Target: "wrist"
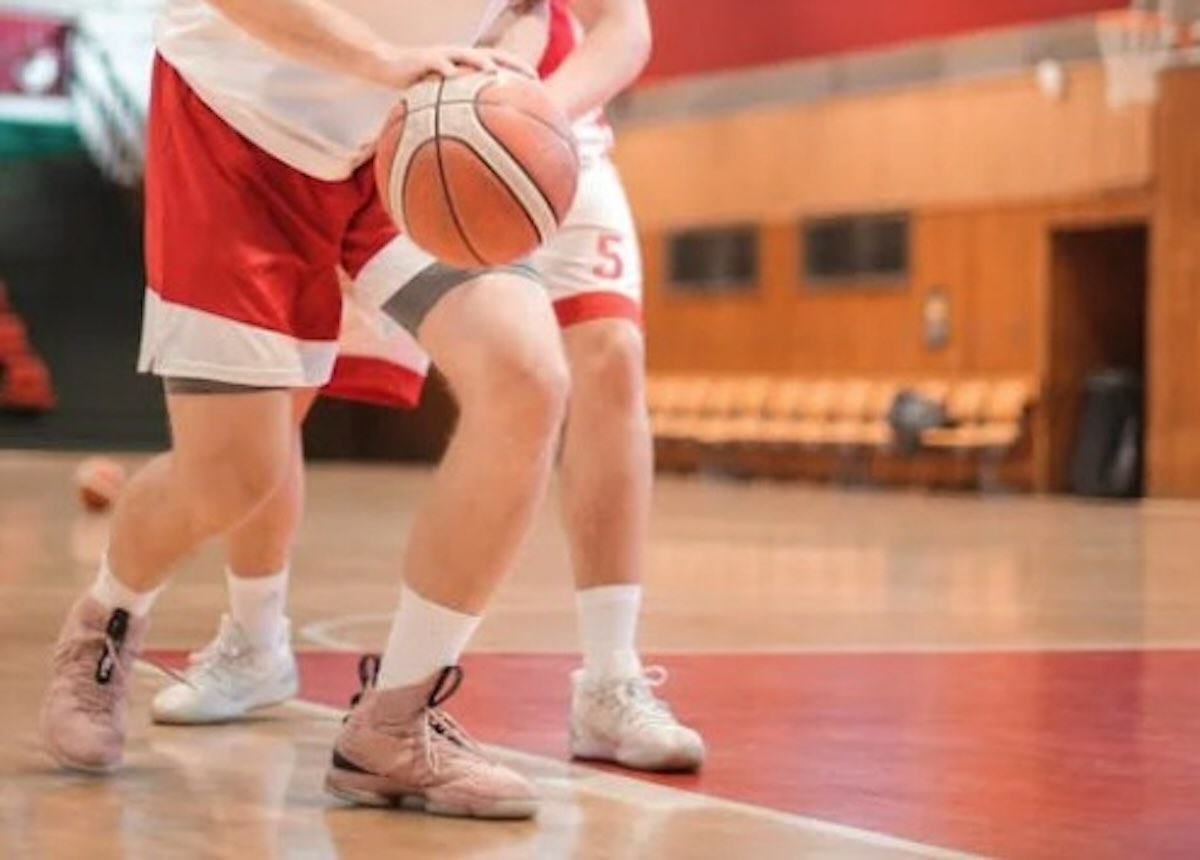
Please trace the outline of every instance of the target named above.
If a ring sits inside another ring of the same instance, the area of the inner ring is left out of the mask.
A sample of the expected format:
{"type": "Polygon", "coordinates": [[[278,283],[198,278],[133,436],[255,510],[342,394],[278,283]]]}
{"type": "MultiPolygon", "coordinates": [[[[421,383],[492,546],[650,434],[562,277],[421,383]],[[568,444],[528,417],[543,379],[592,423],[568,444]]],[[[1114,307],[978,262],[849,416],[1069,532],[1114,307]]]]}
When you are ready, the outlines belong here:
{"type": "Polygon", "coordinates": [[[398,86],[397,82],[402,78],[402,70],[403,66],[402,53],[385,43],[379,43],[372,46],[364,52],[356,70],[358,75],[374,83],[391,87],[398,86]]]}

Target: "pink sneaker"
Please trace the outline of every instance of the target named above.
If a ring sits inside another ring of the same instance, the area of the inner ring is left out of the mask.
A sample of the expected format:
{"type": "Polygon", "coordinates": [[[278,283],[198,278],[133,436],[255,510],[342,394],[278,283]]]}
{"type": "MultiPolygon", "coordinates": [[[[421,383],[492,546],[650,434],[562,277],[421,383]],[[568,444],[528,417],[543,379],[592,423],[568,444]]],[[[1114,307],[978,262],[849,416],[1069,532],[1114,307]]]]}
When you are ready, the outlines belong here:
{"type": "Polygon", "coordinates": [[[532,784],[516,772],[491,760],[454,720],[438,708],[459,688],[463,674],[458,666],[447,667],[420,684],[404,688],[378,690],[373,687],[376,662],[368,657],[359,665],[364,684],[334,748],[332,763],[325,782],[327,792],[351,803],[374,806],[397,806],[438,815],[500,819],[523,819],[535,816],[538,804],[532,784]]]}
{"type": "Polygon", "coordinates": [[[44,742],[51,756],[62,766],[79,770],[103,772],[112,770],[121,763],[126,729],[127,692],[129,676],[147,623],[120,609],[110,611],[86,594],[70,610],[55,648],[52,679],[42,704],[41,729],[44,742]]]}

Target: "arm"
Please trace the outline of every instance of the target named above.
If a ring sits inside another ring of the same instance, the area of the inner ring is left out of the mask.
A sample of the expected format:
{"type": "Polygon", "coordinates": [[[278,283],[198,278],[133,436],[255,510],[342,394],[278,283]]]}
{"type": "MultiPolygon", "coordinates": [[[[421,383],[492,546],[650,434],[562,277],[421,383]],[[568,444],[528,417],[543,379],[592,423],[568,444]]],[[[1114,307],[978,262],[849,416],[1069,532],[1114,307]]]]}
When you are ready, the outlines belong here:
{"type": "Polygon", "coordinates": [[[328,0],[207,0],[210,4],[236,25],[267,45],[299,61],[391,87],[404,88],[430,73],[452,76],[463,66],[494,71],[495,65],[487,54],[471,48],[447,46],[402,49],[380,39],[367,24],[328,0]]]}
{"type": "Polygon", "coordinates": [[[535,69],[545,49],[548,37],[549,5],[547,0],[516,0],[497,20],[487,33],[479,42],[479,46],[503,51],[523,61],[528,67],[525,72],[536,77],[535,69]]]}
{"type": "Polygon", "coordinates": [[[649,59],[652,41],[649,17],[645,0],[574,0],[572,5],[585,30],[585,37],[560,66],[545,82],[550,94],[573,121],[602,106],[636,79],[649,59]]]}

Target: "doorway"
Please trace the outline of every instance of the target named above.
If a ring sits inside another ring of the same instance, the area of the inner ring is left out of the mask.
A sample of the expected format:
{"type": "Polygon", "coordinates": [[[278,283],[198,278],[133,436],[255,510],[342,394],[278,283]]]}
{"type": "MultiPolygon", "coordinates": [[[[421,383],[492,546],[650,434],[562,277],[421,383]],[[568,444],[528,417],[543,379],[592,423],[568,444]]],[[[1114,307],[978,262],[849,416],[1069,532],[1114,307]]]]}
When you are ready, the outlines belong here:
{"type": "MultiPolygon", "coordinates": [[[[1127,371],[1141,383],[1140,405],[1144,403],[1149,231],[1144,223],[1054,231],[1052,238],[1049,368],[1045,406],[1050,440],[1050,491],[1070,491],[1072,460],[1080,434],[1088,377],[1102,370],[1127,371]]],[[[1139,470],[1144,459],[1136,452],[1139,470]]],[[[1138,414],[1144,414],[1144,407],[1139,405],[1138,414]]]]}

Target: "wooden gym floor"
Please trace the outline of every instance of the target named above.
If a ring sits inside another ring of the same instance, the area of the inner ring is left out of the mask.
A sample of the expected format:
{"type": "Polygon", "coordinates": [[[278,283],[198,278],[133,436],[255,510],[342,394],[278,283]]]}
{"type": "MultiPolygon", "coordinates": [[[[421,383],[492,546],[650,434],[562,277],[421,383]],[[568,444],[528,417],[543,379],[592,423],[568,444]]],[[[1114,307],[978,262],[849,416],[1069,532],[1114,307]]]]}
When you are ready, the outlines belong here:
{"type": "MultiPolygon", "coordinates": [[[[1200,844],[1200,504],[1107,505],[1021,498],[977,499],[664,478],[656,499],[643,644],[671,673],[668,698],[708,736],[712,760],[699,776],[649,779],[566,763],[564,717],[574,631],[563,541],[548,511],[473,646],[465,687],[452,708],[478,736],[538,781],[547,803],[536,823],[496,825],[342,807],[319,790],[328,747],[354,682],[355,653],[381,644],[395,596],[397,553],[429,473],[388,467],[319,466],[311,472],[310,509],[297,553],[292,612],[304,679],[304,699],[245,724],[199,729],[151,727],[145,706],[164,676],[150,663],[138,675],[128,769],[110,779],[56,773],[37,747],[35,724],[50,644],[67,604],[91,578],[107,522],[78,510],[70,487],[74,458],[8,452],[0,460],[0,858],[217,858],[440,857],[484,860],[582,858],[710,858],[714,860],[981,856],[1011,858],[1195,858],[1200,844]]],[[[219,557],[208,551],[182,570],[154,615],[149,658],[168,665],[209,638],[224,602],[219,557]]]]}

